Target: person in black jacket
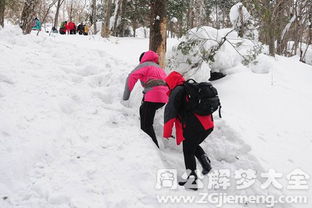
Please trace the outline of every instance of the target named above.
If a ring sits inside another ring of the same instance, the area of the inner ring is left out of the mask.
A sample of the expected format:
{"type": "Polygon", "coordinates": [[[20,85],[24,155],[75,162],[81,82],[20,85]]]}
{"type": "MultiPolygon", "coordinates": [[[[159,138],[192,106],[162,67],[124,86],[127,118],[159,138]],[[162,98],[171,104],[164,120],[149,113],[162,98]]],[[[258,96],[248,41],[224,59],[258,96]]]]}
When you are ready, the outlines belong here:
{"type": "Polygon", "coordinates": [[[212,115],[202,116],[196,114],[185,110],[185,105],[187,101],[186,93],[185,88],[183,85],[185,81],[183,77],[180,73],[173,71],[175,72],[171,72],[165,80],[169,88],[170,92],[169,101],[165,107],[164,120],[164,137],[168,138],[172,137],[172,129],[175,124],[176,131],[176,141],[178,145],[183,141],[183,151],[185,166],[189,174],[189,175],[186,181],[179,182],[179,185],[191,184],[191,187],[186,187],[197,191],[197,186],[196,182],[197,178],[196,171],[196,161],[195,156],[199,161],[203,168],[202,174],[207,174],[211,169],[210,161],[207,155],[204,151],[200,146],[200,145],[205,139],[213,130],[214,124],[212,115]]]}
{"type": "Polygon", "coordinates": [[[83,23],[80,23],[77,28],[77,31],[79,35],[85,34],[84,33],[84,27],[83,23]]]}

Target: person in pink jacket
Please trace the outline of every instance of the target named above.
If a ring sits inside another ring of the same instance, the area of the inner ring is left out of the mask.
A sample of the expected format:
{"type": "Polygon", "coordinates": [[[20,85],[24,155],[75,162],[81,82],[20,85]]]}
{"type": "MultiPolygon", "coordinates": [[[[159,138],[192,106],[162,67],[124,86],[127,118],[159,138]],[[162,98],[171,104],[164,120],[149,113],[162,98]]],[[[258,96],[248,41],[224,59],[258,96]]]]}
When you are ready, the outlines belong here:
{"type": "Polygon", "coordinates": [[[159,148],[157,140],[153,126],[154,117],[157,110],[165,105],[168,101],[168,88],[165,81],[166,75],[165,71],[158,65],[158,61],[159,57],[154,51],[148,51],[140,55],[140,64],[129,74],[125,84],[125,88],[123,96],[123,100],[128,100],[133,89],[137,81],[140,80],[142,87],[144,88],[143,93],[143,98],[142,103],[140,107],[140,121],[141,129],[150,136],[155,144],[159,148]]]}

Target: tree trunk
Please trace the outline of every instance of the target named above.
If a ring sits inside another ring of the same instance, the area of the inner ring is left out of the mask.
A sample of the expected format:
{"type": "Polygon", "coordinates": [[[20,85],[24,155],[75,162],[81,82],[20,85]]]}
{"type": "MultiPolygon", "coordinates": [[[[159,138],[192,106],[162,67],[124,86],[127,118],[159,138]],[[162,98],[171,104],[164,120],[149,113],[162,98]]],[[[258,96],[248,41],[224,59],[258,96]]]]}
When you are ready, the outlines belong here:
{"type": "Polygon", "coordinates": [[[55,27],[56,28],[58,24],[58,19],[60,6],[61,0],[58,0],[56,10],[56,14],[55,15],[53,27],[55,27]]]}
{"type": "Polygon", "coordinates": [[[5,5],[5,0],[0,0],[0,26],[4,27],[4,19],[5,5]]]}
{"type": "Polygon", "coordinates": [[[309,34],[308,32],[309,39],[306,45],[306,48],[304,52],[302,53],[300,53],[300,61],[304,63],[305,63],[306,55],[307,52],[309,47],[310,47],[310,45],[312,42],[312,25],[310,25],[309,28],[309,34]]]}
{"type": "Polygon", "coordinates": [[[191,15],[192,9],[192,0],[190,0],[188,5],[186,17],[186,28],[188,31],[191,27],[191,23],[192,19],[191,15]]]}
{"type": "Polygon", "coordinates": [[[94,32],[96,35],[97,31],[97,27],[96,22],[97,22],[96,13],[96,7],[97,9],[96,5],[97,7],[96,2],[96,0],[92,0],[92,23],[94,28],[94,32]]]}
{"type": "Polygon", "coordinates": [[[21,21],[20,26],[23,32],[23,34],[28,34],[31,32],[33,24],[33,22],[35,15],[35,11],[36,7],[38,4],[38,0],[26,0],[26,1],[24,4],[24,5],[21,17],[21,21]]]}
{"type": "Polygon", "coordinates": [[[104,13],[105,14],[105,18],[103,22],[101,34],[102,37],[108,38],[110,34],[110,22],[111,12],[112,0],[106,0],[106,5],[104,13]]]}
{"type": "Polygon", "coordinates": [[[118,35],[121,37],[124,37],[125,35],[125,30],[126,20],[125,15],[127,7],[127,0],[122,0],[121,9],[121,15],[120,13],[121,21],[119,26],[119,30],[118,34],[119,33],[118,35]]]}
{"type": "Polygon", "coordinates": [[[173,24],[171,20],[169,20],[169,26],[170,38],[173,38],[173,24]]]}
{"type": "Polygon", "coordinates": [[[69,12],[68,17],[69,15],[69,21],[72,21],[73,17],[73,1],[71,1],[69,10],[68,14],[69,12]]]}
{"type": "Polygon", "coordinates": [[[266,33],[267,43],[269,46],[269,55],[275,57],[275,42],[276,38],[275,31],[276,29],[274,21],[274,8],[272,4],[269,0],[266,0],[266,15],[264,15],[264,17],[262,21],[264,21],[264,25],[266,33]]]}
{"type": "Polygon", "coordinates": [[[150,34],[150,39],[149,46],[150,50],[154,51],[155,52],[159,55],[159,62],[160,66],[164,68],[165,66],[166,49],[167,41],[167,0],[151,0],[151,13],[150,34]]]}
{"type": "Polygon", "coordinates": [[[268,30],[268,34],[269,50],[269,55],[275,57],[275,37],[274,26],[272,23],[268,25],[270,25],[270,26],[268,30]]]}
{"type": "Polygon", "coordinates": [[[147,32],[146,27],[144,22],[143,20],[142,27],[143,25],[144,34],[144,38],[147,38],[147,32]]]}
{"type": "Polygon", "coordinates": [[[138,25],[136,21],[133,21],[132,23],[133,33],[133,37],[136,37],[136,30],[138,27],[138,25]]]}
{"type": "Polygon", "coordinates": [[[178,38],[181,38],[183,35],[183,31],[184,33],[183,28],[183,19],[182,18],[178,20],[178,38]]]}
{"type": "Polygon", "coordinates": [[[284,27],[285,23],[284,25],[284,4],[285,0],[277,0],[276,7],[278,7],[274,10],[276,10],[275,19],[275,21],[274,21],[276,25],[275,24],[276,32],[276,44],[277,42],[276,53],[281,56],[285,48],[285,43],[284,45],[283,40],[281,37],[282,31],[284,27]]]}
{"type": "Polygon", "coordinates": [[[118,21],[120,14],[121,10],[122,2],[121,0],[117,0],[117,2],[115,2],[115,17],[113,31],[113,35],[118,36],[118,31],[117,29],[118,25],[118,21]]]}
{"type": "Polygon", "coordinates": [[[238,35],[239,37],[243,38],[245,32],[244,23],[244,18],[243,9],[243,5],[239,6],[239,10],[238,8],[240,19],[240,25],[238,35]]]}
{"type": "Polygon", "coordinates": [[[59,12],[61,6],[64,1],[65,0],[58,0],[57,4],[55,17],[54,20],[54,25],[52,25],[56,28],[58,26],[58,22],[59,12]]]}
{"type": "Polygon", "coordinates": [[[214,18],[216,18],[215,23],[216,21],[216,29],[220,29],[219,17],[218,10],[218,5],[216,1],[215,9],[215,13],[216,17],[214,18]]]}

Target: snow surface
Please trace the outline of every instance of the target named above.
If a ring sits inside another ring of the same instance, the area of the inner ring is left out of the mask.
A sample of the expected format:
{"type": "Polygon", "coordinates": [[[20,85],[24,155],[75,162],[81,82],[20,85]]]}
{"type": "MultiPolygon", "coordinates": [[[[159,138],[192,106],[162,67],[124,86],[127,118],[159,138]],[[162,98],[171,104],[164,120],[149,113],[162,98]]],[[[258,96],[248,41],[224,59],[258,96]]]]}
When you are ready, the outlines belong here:
{"type": "MultiPolygon", "coordinates": [[[[150,138],[139,129],[138,110],[141,98],[141,87],[137,84],[127,107],[120,103],[126,76],[137,64],[139,55],[148,49],[148,39],[122,38],[101,39],[97,36],[68,36],[40,34],[40,36],[30,35],[24,36],[18,28],[8,25],[0,33],[0,207],[46,208],[149,207],[200,207],[204,205],[175,204],[159,205],[155,196],[173,194],[170,190],[155,190],[157,171],[164,168],[177,168],[179,176],[183,173],[184,167],[181,146],[176,146],[174,140],[162,140],[163,111],[158,113],[155,120],[155,127],[162,151],[157,150],[150,138]]],[[[273,59],[262,55],[257,65],[247,68],[239,64],[234,66],[227,77],[214,83],[219,91],[223,107],[223,119],[215,116],[216,128],[202,145],[211,158],[214,169],[224,168],[234,170],[250,168],[259,172],[272,168],[285,174],[295,168],[300,168],[312,176],[312,168],[310,161],[312,146],[312,134],[310,118],[312,114],[312,67],[298,62],[298,57],[289,58],[279,57],[273,59]]],[[[256,184],[244,194],[282,194],[279,190],[260,190],[261,179],[257,179],[256,184]]],[[[197,195],[180,187],[174,194],[197,195]]],[[[262,204],[256,205],[249,204],[223,207],[266,207],[262,204]]],[[[235,195],[240,191],[231,188],[225,191],[211,190],[235,195]]],[[[169,48],[177,44],[178,40],[170,39],[168,44],[169,48]]],[[[274,207],[305,207],[298,205],[278,206],[274,207]]],[[[216,206],[208,203],[205,207],[211,208],[216,206]]]]}

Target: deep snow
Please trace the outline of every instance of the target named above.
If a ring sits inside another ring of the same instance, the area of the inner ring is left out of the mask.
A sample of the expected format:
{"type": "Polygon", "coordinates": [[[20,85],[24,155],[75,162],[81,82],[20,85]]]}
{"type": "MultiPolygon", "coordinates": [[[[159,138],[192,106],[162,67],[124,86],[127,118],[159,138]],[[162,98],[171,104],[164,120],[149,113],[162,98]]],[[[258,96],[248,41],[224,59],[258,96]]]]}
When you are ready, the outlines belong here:
{"type": "MultiPolygon", "coordinates": [[[[38,37],[34,35],[23,36],[17,28],[8,26],[0,32],[0,207],[66,208],[107,207],[200,207],[204,205],[175,204],[159,205],[156,195],[177,194],[197,195],[180,187],[177,191],[155,189],[157,170],[165,168],[178,168],[178,174],[182,175],[184,168],[181,147],[175,146],[175,141],[162,139],[162,111],[156,115],[155,126],[162,151],[157,150],[150,139],[139,128],[138,110],[141,98],[141,87],[137,84],[133,92],[128,107],[120,104],[126,76],[138,64],[138,56],[148,48],[148,39],[118,38],[102,39],[96,36],[63,36],[42,34],[38,37]]],[[[298,57],[289,58],[279,57],[275,59],[261,55],[259,59],[259,64],[250,68],[239,65],[232,69],[233,73],[215,83],[221,97],[223,108],[223,119],[216,117],[216,127],[212,135],[208,137],[202,145],[212,159],[212,164],[215,169],[228,169],[232,171],[250,168],[260,173],[271,168],[285,174],[298,167],[312,176],[312,168],[309,161],[312,148],[312,132],[308,116],[312,116],[312,67],[298,62],[298,57]]],[[[272,190],[262,190],[258,187],[263,181],[258,178],[255,184],[246,194],[280,194],[283,192],[272,190]]],[[[240,193],[231,187],[224,192],[230,194],[240,193]]],[[[255,207],[255,204],[228,206],[231,207],[255,207]]],[[[169,39],[168,48],[176,44],[177,40],[169,39]]],[[[301,207],[300,205],[287,205],[283,207],[301,207]]],[[[256,207],[266,207],[262,203],[256,207]]],[[[205,207],[215,207],[215,205],[205,205],[205,207]]],[[[203,181],[207,184],[207,176],[203,181]]],[[[311,196],[311,191],[305,194],[311,196]]]]}

